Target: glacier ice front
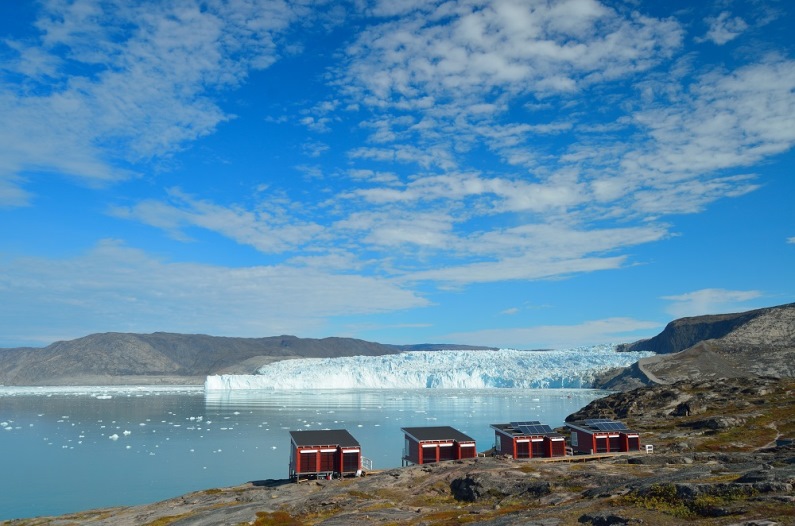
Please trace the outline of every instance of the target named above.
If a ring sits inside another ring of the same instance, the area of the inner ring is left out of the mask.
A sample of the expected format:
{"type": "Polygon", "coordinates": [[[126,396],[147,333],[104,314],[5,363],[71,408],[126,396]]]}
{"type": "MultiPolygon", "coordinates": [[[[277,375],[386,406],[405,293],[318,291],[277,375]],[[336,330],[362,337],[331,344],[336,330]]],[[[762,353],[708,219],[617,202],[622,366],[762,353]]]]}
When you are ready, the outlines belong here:
{"type": "Polygon", "coordinates": [[[586,388],[591,386],[597,374],[614,367],[623,367],[652,354],[643,352],[617,353],[613,345],[600,345],[563,350],[539,351],[523,351],[508,349],[493,351],[452,350],[436,351],[414,351],[391,355],[309,359],[292,359],[272,363],[261,368],[253,375],[220,375],[208,376],[205,382],[205,390],[309,389],[357,389],[484,388],[586,388]]]}

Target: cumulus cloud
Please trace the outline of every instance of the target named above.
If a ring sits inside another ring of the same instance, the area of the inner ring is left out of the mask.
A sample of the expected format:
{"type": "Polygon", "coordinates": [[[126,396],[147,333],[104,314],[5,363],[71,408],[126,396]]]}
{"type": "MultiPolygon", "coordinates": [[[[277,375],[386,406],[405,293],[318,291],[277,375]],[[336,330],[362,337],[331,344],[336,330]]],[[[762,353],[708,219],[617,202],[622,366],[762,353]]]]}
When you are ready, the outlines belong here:
{"type": "MultiPolygon", "coordinates": [[[[298,266],[318,272],[317,279],[351,281],[354,292],[373,282],[384,291],[386,309],[423,303],[405,287],[452,287],[511,280],[539,280],[619,268],[634,262],[629,248],[671,237],[670,215],[700,213],[717,200],[746,195],[761,184],[754,166],[795,146],[795,61],[774,53],[736,58],[730,63],[705,66],[684,47],[686,25],[673,18],[654,18],[595,0],[385,1],[355,2],[349,12],[357,27],[342,47],[325,54],[324,75],[312,75],[322,99],[291,103],[291,114],[264,118],[270,126],[291,126],[306,135],[294,142],[294,153],[306,157],[289,163],[302,177],[324,188],[290,187],[288,173],[244,197],[206,195],[175,189],[107,207],[108,214],[154,227],[183,242],[195,241],[203,230],[251,247],[281,266],[252,268],[256,276],[279,274],[283,290],[298,286],[296,297],[315,304],[298,281],[298,266]],[[338,165],[319,164],[333,157],[338,165]]],[[[152,3],[46,0],[41,3],[34,37],[6,41],[0,97],[0,205],[21,206],[33,201],[29,180],[57,172],[96,185],[136,176],[234,120],[221,97],[244,84],[252,70],[266,68],[302,46],[290,29],[319,15],[313,2],[197,0],[152,3]]],[[[242,270],[168,263],[130,251],[139,271],[158,277],[156,288],[170,278],[197,291],[206,290],[199,279],[179,281],[179,272],[240,290],[242,270]]],[[[707,311],[753,299],[713,290],[667,297],[676,313],[707,311]]],[[[710,20],[709,40],[723,45],[747,28],[727,11],[710,20]]],[[[98,268],[97,261],[131,249],[103,245],[78,260],[88,268],[98,268]]],[[[69,293],[92,290],[92,281],[77,273],[78,259],[63,264],[78,285],[69,293]]],[[[125,276],[106,276],[101,283],[122,298],[136,290],[111,285],[125,276]]],[[[48,285],[55,262],[31,260],[48,285]]],[[[29,284],[32,278],[14,265],[13,274],[29,284]]],[[[170,304],[176,312],[189,312],[185,305],[170,304]]],[[[311,326],[316,318],[298,316],[311,326]]],[[[274,301],[289,301],[286,291],[274,301]]]]}
{"type": "Polygon", "coordinates": [[[682,30],[675,21],[650,19],[639,15],[626,18],[596,0],[571,0],[560,2],[502,0],[486,4],[465,0],[440,4],[427,3],[423,9],[407,10],[401,18],[367,28],[348,49],[350,63],[344,80],[350,89],[359,91],[364,102],[373,105],[432,97],[440,102],[449,97],[468,99],[489,94],[490,90],[532,92],[542,95],[560,92],[569,93],[597,80],[618,77],[649,68],[680,45],[682,30]]]}
{"type": "Polygon", "coordinates": [[[676,318],[683,317],[744,311],[748,309],[747,302],[763,296],[762,292],[753,290],[746,291],[719,289],[703,289],[678,295],[665,296],[661,298],[673,303],[665,310],[676,318]]]}
{"type": "Polygon", "coordinates": [[[718,45],[722,45],[736,38],[740,35],[748,28],[748,24],[740,17],[732,17],[730,12],[724,10],[716,17],[710,17],[705,20],[709,28],[702,40],[708,40],[718,45]]]}
{"type": "MultiPolygon", "coordinates": [[[[795,62],[772,55],[732,71],[716,69],[697,75],[651,75],[636,86],[650,93],[637,99],[625,94],[609,102],[618,114],[586,121],[578,113],[589,108],[587,102],[567,96],[573,91],[584,92],[661,66],[680,49],[684,31],[676,20],[629,15],[592,0],[574,0],[562,3],[501,1],[485,4],[463,0],[442,3],[371,4],[365,12],[377,18],[364,26],[345,51],[343,67],[332,80],[334,92],[302,113],[305,125],[333,141],[328,131],[343,119],[352,118],[370,139],[348,148],[347,181],[315,203],[305,196],[290,205],[264,206],[248,203],[219,204],[210,199],[176,195],[112,209],[114,214],[164,229],[177,239],[189,240],[191,228],[207,229],[268,254],[326,251],[340,244],[355,252],[379,255],[390,273],[412,280],[461,285],[499,280],[539,279],[621,267],[628,261],[623,249],[668,238],[670,226],[660,220],[667,215],[700,212],[717,199],[747,195],[759,186],[754,173],[734,172],[793,147],[795,62]],[[476,168],[470,168],[467,153],[476,144],[494,154],[476,168]],[[531,115],[515,117],[507,108],[519,104],[530,107],[531,115]],[[347,116],[340,109],[352,104],[363,107],[347,116]],[[530,96],[546,102],[530,104],[530,96]]],[[[332,149],[328,144],[307,139],[305,153],[312,158],[332,149]]],[[[299,165],[302,172],[319,178],[324,172],[314,165],[299,165]]]]}

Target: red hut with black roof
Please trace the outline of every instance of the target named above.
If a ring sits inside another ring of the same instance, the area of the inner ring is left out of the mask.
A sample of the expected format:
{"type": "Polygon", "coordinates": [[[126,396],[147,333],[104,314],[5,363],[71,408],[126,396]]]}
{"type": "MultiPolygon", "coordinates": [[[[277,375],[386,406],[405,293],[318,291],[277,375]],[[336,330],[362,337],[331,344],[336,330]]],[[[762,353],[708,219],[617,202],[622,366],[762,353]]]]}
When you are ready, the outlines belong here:
{"type": "Polygon", "coordinates": [[[495,430],[495,439],[494,452],[498,455],[508,455],[515,459],[561,457],[566,455],[565,437],[553,431],[549,426],[538,421],[524,421],[522,422],[513,422],[506,424],[493,424],[489,426],[495,430]]]}
{"type": "Polygon", "coordinates": [[[305,430],[301,431],[290,431],[291,441],[291,453],[289,471],[290,479],[297,481],[304,477],[341,477],[345,475],[356,475],[361,474],[362,466],[362,457],[360,443],[346,430],[305,430]]]}
{"type": "Polygon", "coordinates": [[[575,453],[592,454],[639,451],[641,446],[638,432],[628,429],[624,423],[607,419],[587,419],[580,421],[566,423],[567,427],[571,429],[571,447],[575,453]]]}
{"type": "Polygon", "coordinates": [[[475,439],[449,426],[439,426],[435,427],[413,427],[401,428],[405,435],[405,443],[402,460],[404,466],[411,464],[426,464],[435,462],[473,458],[477,456],[475,439]]]}

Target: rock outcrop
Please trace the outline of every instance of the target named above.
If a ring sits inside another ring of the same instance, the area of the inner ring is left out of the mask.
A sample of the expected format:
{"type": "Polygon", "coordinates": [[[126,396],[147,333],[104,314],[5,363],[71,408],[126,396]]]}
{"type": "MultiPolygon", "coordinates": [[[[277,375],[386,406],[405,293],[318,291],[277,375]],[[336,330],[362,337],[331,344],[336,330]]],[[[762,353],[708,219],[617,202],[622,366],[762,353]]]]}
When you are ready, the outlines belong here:
{"type": "Polygon", "coordinates": [[[668,384],[683,380],[699,380],[719,378],[754,377],[795,377],[795,303],[750,311],[743,313],[684,318],[671,322],[658,336],[619,347],[625,351],[653,351],[659,355],[639,360],[634,366],[605,375],[596,386],[608,389],[623,390],[631,389],[641,385],[668,384]]]}

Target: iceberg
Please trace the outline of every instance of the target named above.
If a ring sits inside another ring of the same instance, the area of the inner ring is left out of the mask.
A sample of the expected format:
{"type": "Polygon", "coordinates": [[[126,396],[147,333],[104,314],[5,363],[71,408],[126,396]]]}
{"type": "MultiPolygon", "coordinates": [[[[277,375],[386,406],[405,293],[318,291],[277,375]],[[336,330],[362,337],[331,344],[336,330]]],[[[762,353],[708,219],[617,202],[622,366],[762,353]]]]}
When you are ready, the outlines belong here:
{"type": "Polygon", "coordinates": [[[414,389],[437,388],[441,389],[528,388],[589,388],[598,374],[611,368],[628,366],[641,358],[654,355],[648,352],[617,352],[614,345],[605,344],[564,350],[528,351],[509,349],[472,351],[466,350],[414,351],[380,356],[362,356],[331,358],[305,358],[284,360],[266,365],[251,375],[213,375],[206,378],[204,391],[233,390],[377,389],[414,389]]]}

